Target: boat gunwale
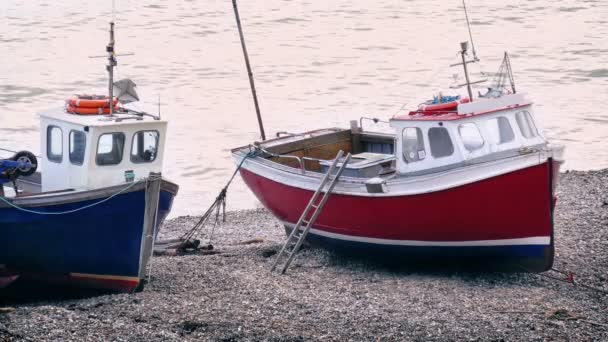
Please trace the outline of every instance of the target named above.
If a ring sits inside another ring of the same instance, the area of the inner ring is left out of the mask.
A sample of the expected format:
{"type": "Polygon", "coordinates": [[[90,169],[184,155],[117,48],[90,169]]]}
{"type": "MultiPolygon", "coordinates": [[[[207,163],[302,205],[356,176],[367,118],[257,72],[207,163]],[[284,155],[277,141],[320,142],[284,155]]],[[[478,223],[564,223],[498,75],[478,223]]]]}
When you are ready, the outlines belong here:
{"type": "MultiPolygon", "coordinates": [[[[371,178],[359,178],[342,176],[338,181],[337,185],[333,192],[335,194],[351,196],[378,197],[388,197],[411,196],[442,191],[513,172],[545,163],[551,158],[552,150],[539,149],[530,153],[514,155],[510,157],[462,165],[441,171],[416,175],[398,175],[394,174],[386,178],[386,185],[390,188],[401,187],[400,191],[389,191],[385,193],[369,193],[365,190],[365,183],[371,178]],[[403,187],[423,181],[430,182],[447,177],[453,177],[453,175],[468,174],[481,167],[486,168],[491,168],[496,166],[502,166],[499,171],[491,172],[485,172],[480,176],[471,178],[454,185],[435,188],[428,190],[407,194],[403,194],[403,187]],[[517,167],[511,166],[514,162],[520,162],[517,167]]],[[[241,167],[248,171],[262,177],[297,188],[314,191],[324,173],[298,169],[257,156],[248,158],[241,167]],[[284,177],[293,177],[289,183],[270,177],[268,173],[262,174],[256,170],[252,170],[248,167],[248,163],[254,163],[258,168],[262,168],[271,173],[278,174],[284,177]]],[[[239,163],[246,155],[246,150],[232,152],[233,158],[239,163]]]]}
{"type": "MultiPolygon", "coordinates": [[[[126,189],[132,183],[128,183],[95,189],[75,190],[66,190],[65,192],[48,194],[43,192],[38,194],[21,197],[6,198],[14,204],[18,206],[30,208],[60,205],[75,203],[92,200],[101,199],[115,194],[124,189],[120,194],[125,194],[143,190],[145,189],[146,179],[135,182],[137,183],[126,189]]],[[[170,192],[175,197],[180,189],[177,184],[165,179],[161,179],[161,190],[170,192]]],[[[5,203],[0,202],[0,209],[10,209],[12,207],[5,203]]]]}

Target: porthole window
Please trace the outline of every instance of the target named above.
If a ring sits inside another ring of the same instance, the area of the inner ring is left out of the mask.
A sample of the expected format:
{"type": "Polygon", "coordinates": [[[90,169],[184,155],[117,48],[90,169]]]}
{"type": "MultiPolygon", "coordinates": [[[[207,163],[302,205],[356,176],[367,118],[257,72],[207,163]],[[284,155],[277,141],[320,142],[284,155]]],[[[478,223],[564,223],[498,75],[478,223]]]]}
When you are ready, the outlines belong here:
{"type": "Polygon", "coordinates": [[[538,135],[538,133],[535,125],[530,113],[526,111],[521,111],[515,114],[517,123],[521,132],[522,136],[529,139],[534,137],[538,135]]]}
{"type": "Polygon", "coordinates": [[[464,147],[470,152],[480,149],[484,144],[484,140],[476,124],[472,123],[467,123],[459,125],[459,134],[463,143],[464,147]]]}
{"type": "Polygon", "coordinates": [[[63,152],[62,131],[59,127],[51,125],[47,127],[47,160],[57,163],[62,163],[63,152]]]}
{"type": "Polygon", "coordinates": [[[122,161],[124,148],[125,136],[123,133],[107,133],[100,136],[98,142],[96,158],[96,163],[101,166],[106,165],[117,165],[122,161]]]}
{"type": "Polygon", "coordinates": [[[433,127],[429,129],[428,134],[429,142],[430,146],[431,154],[434,158],[446,157],[452,155],[454,151],[454,148],[448,132],[446,128],[442,127],[433,127]]]}
{"type": "Polygon", "coordinates": [[[402,134],[402,139],[403,157],[406,162],[413,162],[423,160],[426,156],[422,132],[420,128],[409,127],[403,129],[402,134]]]}
{"type": "Polygon", "coordinates": [[[69,159],[72,164],[78,165],[82,165],[84,161],[85,152],[86,148],[86,134],[81,131],[71,130],[69,136],[69,159]]]}
{"type": "Polygon", "coordinates": [[[487,120],[486,123],[489,135],[488,138],[491,144],[502,144],[510,142],[514,140],[514,133],[512,128],[507,118],[502,116],[487,120]]]}
{"type": "Polygon", "coordinates": [[[152,162],[156,159],[157,155],[158,146],[159,140],[159,131],[140,131],[135,133],[132,140],[131,159],[132,163],[147,163],[152,162]]]}

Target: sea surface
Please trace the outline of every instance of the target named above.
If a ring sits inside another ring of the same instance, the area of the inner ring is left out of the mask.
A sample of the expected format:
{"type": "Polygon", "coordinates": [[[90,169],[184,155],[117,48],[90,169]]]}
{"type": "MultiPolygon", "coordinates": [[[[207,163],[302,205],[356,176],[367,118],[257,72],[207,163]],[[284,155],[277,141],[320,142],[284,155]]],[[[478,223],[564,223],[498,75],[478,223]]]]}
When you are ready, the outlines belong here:
{"type": "MultiPolygon", "coordinates": [[[[350,120],[365,116],[387,119],[406,108],[411,109],[438,92],[465,94],[466,89],[449,89],[450,85],[463,82],[462,71],[448,66],[458,61],[459,43],[469,38],[461,1],[396,0],[270,1],[241,1],[239,8],[257,87],[262,114],[268,137],[279,131],[295,132],[330,126],[347,127],[350,120]]],[[[118,78],[132,78],[137,84],[141,100],[137,108],[157,114],[171,121],[164,165],[165,175],[182,186],[172,215],[200,214],[208,207],[235,169],[229,150],[260,138],[231,1],[157,0],[115,0],[116,52],[134,55],[119,57],[118,78]]],[[[467,2],[476,51],[481,62],[471,67],[474,81],[498,70],[504,51],[509,51],[518,91],[527,93],[536,103],[536,117],[549,139],[566,146],[566,169],[586,170],[608,168],[608,1],[490,0],[467,2]]],[[[107,88],[106,59],[89,57],[104,55],[112,13],[112,1],[87,0],[35,1],[1,0],[0,11],[0,147],[40,153],[37,111],[62,105],[65,98],[75,93],[104,93],[107,88]]],[[[242,209],[260,206],[238,177],[228,192],[228,209],[242,209]]]]}

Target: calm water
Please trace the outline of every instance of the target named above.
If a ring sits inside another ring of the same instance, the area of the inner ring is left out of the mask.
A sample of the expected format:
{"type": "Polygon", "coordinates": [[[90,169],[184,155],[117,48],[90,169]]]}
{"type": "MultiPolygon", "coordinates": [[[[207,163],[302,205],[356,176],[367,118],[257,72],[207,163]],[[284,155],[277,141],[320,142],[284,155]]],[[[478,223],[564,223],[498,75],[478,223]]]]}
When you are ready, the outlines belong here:
{"type": "MultiPolygon", "coordinates": [[[[389,0],[279,1],[244,1],[239,5],[268,136],[278,131],[298,131],[328,126],[348,126],[348,120],[368,115],[388,119],[406,103],[411,108],[454,82],[452,75],[461,71],[445,66],[456,61],[460,41],[469,40],[460,1],[405,1],[389,0]]],[[[116,0],[117,53],[136,53],[119,59],[118,77],[131,77],[138,85],[143,109],[155,112],[160,95],[162,117],[171,119],[164,173],[182,186],[173,215],[201,213],[211,202],[235,168],[228,150],[252,142],[259,134],[230,1],[167,0],[163,1],[116,0]]],[[[518,90],[527,92],[536,102],[537,117],[550,139],[567,146],[567,169],[594,169],[608,167],[608,74],[608,1],[468,0],[477,51],[483,63],[473,68],[475,72],[496,72],[504,50],[510,51],[518,90]]],[[[62,104],[63,99],[74,93],[106,92],[105,59],[89,59],[89,55],[104,55],[112,1],[39,0],[35,1],[1,0],[0,11],[0,147],[39,151],[38,119],[35,111],[62,104]]],[[[249,208],[258,205],[240,179],[231,188],[228,196],[230,209],[249,208]]]]}

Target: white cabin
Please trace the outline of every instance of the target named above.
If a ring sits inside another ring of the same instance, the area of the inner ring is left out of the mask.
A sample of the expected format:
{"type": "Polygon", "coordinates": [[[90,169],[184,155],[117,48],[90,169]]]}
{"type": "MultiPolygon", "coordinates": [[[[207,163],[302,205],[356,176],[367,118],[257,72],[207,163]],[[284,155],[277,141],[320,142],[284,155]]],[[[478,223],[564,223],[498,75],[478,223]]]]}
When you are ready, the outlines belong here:
{"type": "Polygon", "coordinates": [[[113,116],[103,115],[82,115],[66,113],[65,109],[59,108],[40,113],[41,148],[42,184],[42,192],[70,189],[78,190],[101,188],[139,180],[148,176],[149,172],[161,172],[167,128],[167,122],[148,116],[121,113],[113,116]]]}
{"type": "Polygon", "coordinates": [[[438,114],[415,112],[398,116],[390,120],[391,127],[395,129],[396,145],[395,143],[396,169],[400,174],[425,173],[456,166],[500,158],[501,154],[506,155],[527,153],[529,148],[537,147],[548,143],[535,125],[532,110],[532,103],[521,94],[512,94],[496,98],[478,99],[474,102],[459,104],[457,111],[438,114]]]}

